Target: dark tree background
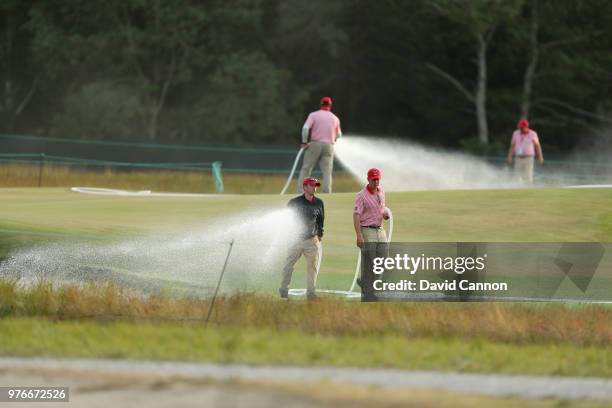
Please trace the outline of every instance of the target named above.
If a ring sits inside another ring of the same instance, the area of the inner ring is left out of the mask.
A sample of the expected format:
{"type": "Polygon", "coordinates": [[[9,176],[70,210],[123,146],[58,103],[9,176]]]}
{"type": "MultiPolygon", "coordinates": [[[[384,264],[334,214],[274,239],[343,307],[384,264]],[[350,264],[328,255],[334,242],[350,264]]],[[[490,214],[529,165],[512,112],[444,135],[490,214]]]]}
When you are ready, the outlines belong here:
{"type": "Polygon", "coordinates": [[[334,110],[342,119],[344,132],[408,138],[433,145],[466,148],[474,152],[495,153],[504,148],[519,116],[528,117],[550,151],[563,151],[592,143],[608,131],[612,121],[612,2],[605,0],[352,0],[209,0],[204,2],[192,0],[1,0],[0,5],[0,133],[81,138],[182,143],[297,143],[305,114],[317,108],[319,97],[329,94],[334,100],[334,110]]]}

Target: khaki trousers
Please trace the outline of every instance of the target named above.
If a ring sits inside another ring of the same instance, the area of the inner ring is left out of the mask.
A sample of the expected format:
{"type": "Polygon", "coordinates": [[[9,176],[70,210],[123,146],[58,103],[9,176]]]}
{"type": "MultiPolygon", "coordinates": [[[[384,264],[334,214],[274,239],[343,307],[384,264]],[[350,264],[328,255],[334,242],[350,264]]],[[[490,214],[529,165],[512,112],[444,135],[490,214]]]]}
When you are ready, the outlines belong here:
{"type": "Polygon", "coordinates": [[[303,253],[306,260],[307,266],[307,294],[315,294],[315,288],[318,271],[317,266],[319,258],[319,248],[321,244],[317,236],[299,242],[290,248],[282,274],[281,291],[287,291],[289,287],[294,269],[296,263],[303,253]]]}
{"type": "Polygon", "coordinates": [[[515,157],[514,166],[514,171],[519,180],[522,184],[529,185],[533,184],[534,156],[529,156],[527,157],[515,157]]]}
{"type": "Polygon", "coordinates": [[[364,239],[364,250],[368,251],[368,255],[373,258],[376,257],[388,257],[388,246],[386,233],[383,228],[378,229],[361,227],[362,235],[364,239]]]}
{"type": "Polygon", "coordinates": [[[323,174],[322,187],[322,193],[332,193],[332,182],[333,160],[334,152],[332,144],[316,142],[311,142],[306,150],[305,149],[303,162],[298,181],[297,192],[299,194],[303,193],[303,180],[311,175],[312,171],[317,163],[318,161],[320,170],[323,174]]]}

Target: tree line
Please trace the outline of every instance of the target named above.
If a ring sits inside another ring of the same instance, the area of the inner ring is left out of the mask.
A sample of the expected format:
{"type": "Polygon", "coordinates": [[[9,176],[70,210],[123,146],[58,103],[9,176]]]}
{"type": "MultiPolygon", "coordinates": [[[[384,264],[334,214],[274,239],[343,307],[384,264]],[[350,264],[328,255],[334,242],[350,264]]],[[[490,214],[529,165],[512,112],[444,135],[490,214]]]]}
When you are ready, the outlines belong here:
{"type": "Polygon", "coordinates": [[[496,153],[503,149],[519,117],[527,117],[550,149],[562,151],[588,144],[606,132],[612,121],[612,2],[605,0],[339,0],[106,0],[1,0],[0,5],[0,132],[81,138],[185,143],[297,144],[301,127],[308,112],[317,108],[320,96],[331,95],[345,132],[408,138],[434,145],[467,148],[475,152],[496,153]]]}

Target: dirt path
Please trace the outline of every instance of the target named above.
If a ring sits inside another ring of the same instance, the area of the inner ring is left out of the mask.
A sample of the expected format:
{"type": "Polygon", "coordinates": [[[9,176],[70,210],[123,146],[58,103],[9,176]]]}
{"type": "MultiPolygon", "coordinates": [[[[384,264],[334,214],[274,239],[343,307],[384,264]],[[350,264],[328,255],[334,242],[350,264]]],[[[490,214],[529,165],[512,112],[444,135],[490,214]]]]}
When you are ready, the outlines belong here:
{"type": "MultiPolygon", "coordinates": [[[[203,363],[147,362],[115,360],[19,358],[0,358],[0,385],[28,385],[15,381],[27,379],[19,372],[36,369],[38,373],[55,373],[55,378],[48,374],[47,381],[57,378],[57,373],[84,373],[72,380],[76,391],[71,391],[71,406],[80,405],[81,401],[88,406],[105,406],[120,399],[134,402],[138,406],[163,406],[155,403],[163,399],[162,394],[172,398],[181,398],[179,406],[191,406],[190,402],[210,401],[210,405],[198,405],[203,406],[228,407],[241,406],[241,398],[245,398],[251,408],[262,406],[284,406],[288,401],[291,407],[313,407],[322,405],[281,395],[261,389],[245,389],[244,393],[215,384],[190,386],[188,382],[174,383],[169,380],[176,379],[206,381],[262,381],[294,383],[322,382],[379,388],[383,390],[398,390],[403,389],[432,390],[498,397],[513,397],[525,399],[595,400],[612,401],[612,379],[496,375],[407,371],[387,369],[364,369],[321,367],[295,367],[228,365],[203,363]],[[101,374],[120,378],[114,383],[100,382],[95,379],[101,374]],[[136,380],[142,376],[155,376],[157,381],[142,383],[136,380]],[[99,404],[99,398],[90,401],[89,396],[95,396],[99,391],[108,394],[99,404]]],[[[32,385],[53,385],[53,383],[35,383],[42,378],[32,378],[32,385]]],[[[21,402],[18,407],[27,407],[21,402]]]]}
{"type": "MultiPolygon", "coordinates": [[[[35,387],[56,386],[69,387],[70,393],[69,402],[61,402],[51,403],[52,407],[89,408],[115,408],[142,407],[155,408],[170,407],[199,408],[203,407],[220,408],[267,408],[281,406],[303,408],[331,408],[332,405],[297,397],[288,393],[279,391],[269,387],[257,387],[233,383],[220,383],[162,378],[148,373],[144,375],[119,375],[106,372],[102,373],[70,371],[61,373],[36,369],[0,369],[0,386],[30,386],[35,387]]],[[[1,408],[41,408],[41,402],[0,402],[1,408]]]]}

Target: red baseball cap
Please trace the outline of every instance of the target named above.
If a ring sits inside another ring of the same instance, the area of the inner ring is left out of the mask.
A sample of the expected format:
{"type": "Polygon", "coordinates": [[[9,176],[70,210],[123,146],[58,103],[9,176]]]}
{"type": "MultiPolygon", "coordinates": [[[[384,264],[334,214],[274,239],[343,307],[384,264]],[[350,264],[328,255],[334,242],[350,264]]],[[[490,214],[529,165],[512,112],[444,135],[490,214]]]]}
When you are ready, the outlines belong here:
{"type": "Polygon", "coordinates": [[[323,106],[331,106],[332,104],[332,99],[329,97],[327,96],[325,96],[321,98],[320,105],[323,106]]]}
{"type": "Polygon", "coordinates": [[[303,181],[303,185],[307,185],[319,187],[321,184],[318,179],[310,177],[309,178],[305,178],[303,181]]]}
{"type": "Polygon", "coordinates": [[[524,128],[525,127],[529,128],[529,123],[527,119],[520,119],[517,124],[517,128],[520,129],[524,128]]]}
{"type": "Polygon", "coordinates": [[[381,172],[379,169],[375,168],[370,168],[372,169],[368,170],[367,177],[369,179],[378,179],[378,181],[381,177],[381,172]]]}

